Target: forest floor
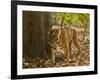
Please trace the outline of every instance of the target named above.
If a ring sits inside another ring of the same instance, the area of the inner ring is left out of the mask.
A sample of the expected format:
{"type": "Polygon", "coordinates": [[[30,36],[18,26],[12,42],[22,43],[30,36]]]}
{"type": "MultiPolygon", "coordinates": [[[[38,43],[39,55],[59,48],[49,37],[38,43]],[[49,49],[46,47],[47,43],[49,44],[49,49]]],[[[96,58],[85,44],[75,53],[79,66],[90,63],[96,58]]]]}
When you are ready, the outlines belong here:
{"type": "Polygon", "coordinates": [[[88,66],[90,64],[90,60],[88,59],[90,59],[89,50],[89,41],[90,43],[89,38],[89,33],[87,33],[83,42],[80,42],[81,47],[81,51],[80,55],[77,55],[77,50],[78,52],[77,47],[76,49],[74,45],[72,45],[72,47],[71,54],[69,60],[66,59],[62,60],[56,60],[56,63],[54,64],[53,65],[51,59],[46,60],[39,58],[31,58],[27,56],[26,55],[23,59],[23,68],[41,68],[56,67],[62,67],[77,66],[88,66]]]}

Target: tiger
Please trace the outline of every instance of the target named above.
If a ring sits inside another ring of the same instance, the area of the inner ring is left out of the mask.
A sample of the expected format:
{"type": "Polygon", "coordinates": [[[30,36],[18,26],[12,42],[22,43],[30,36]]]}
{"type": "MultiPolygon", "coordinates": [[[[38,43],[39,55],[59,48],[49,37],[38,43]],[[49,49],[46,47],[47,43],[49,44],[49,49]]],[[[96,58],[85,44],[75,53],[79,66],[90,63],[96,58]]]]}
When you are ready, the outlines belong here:
{"type": "Polygon", "coordinates": [[[78,32],[83,32],[83,30],[79,30],[76,28],[74,27],[64,26],[62,27],[53,27],[49,30],[48,35],[48,43],[50,47],[51,55],[52,63],[54,64],[55,63],[56,55],[61,55],[62,54],[63,55],[63,59],[67,58],[65,59],[69,60],[69,57],[71,53],[71,48],[72,42],[78,50],[78,55],[80,52],[80,45],[78,41],[78,32]]]}

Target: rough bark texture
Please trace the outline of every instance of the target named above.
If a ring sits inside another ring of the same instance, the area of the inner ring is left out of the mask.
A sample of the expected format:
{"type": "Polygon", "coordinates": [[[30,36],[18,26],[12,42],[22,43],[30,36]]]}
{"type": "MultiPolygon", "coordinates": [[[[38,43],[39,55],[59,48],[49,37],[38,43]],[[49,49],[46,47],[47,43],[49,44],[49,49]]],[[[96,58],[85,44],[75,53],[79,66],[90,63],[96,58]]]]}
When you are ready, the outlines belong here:
{"type": "Polygon", "coordinates": [[[31,57],[35,57],[37,56],[42,58],[46,58],[47,52],[47,40],[46,42],[47,38],[47,30],[49,25],[50,27],[49,22],[49,18],[47,17],[49,17],[48,13],[42,12],[25,11],[23,11],[23,54],[31,57]]]}

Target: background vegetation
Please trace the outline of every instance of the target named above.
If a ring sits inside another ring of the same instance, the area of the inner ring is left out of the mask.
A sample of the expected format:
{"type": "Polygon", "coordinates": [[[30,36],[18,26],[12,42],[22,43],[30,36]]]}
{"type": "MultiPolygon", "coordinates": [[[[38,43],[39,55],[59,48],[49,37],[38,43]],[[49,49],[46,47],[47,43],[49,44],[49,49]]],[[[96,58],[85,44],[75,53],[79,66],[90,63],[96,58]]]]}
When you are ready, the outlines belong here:
{"type": "Polygon", "coordinates": [[[85,28],[86,31],[89,31],[90,21],[89,17],[90,17],[88,13],[51,13],[53,19],[51,20],[53,20],[52,23],[54,25],[60,25],[62,20],[63,20],[63,24],[72,25],[70,26],[78,27],[85,28]]]}

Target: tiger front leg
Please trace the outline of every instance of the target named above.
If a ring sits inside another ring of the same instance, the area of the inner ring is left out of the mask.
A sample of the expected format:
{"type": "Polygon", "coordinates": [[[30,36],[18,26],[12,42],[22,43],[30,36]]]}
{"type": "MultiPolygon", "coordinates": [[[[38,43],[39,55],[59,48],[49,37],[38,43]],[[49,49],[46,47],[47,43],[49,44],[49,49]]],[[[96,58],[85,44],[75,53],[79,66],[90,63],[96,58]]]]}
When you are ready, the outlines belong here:
{"type": "Polygon", "coordinates": [[[54,66],[55,62],[55,52],[53,50],[51,54],[52,63],[54,66]]]}
{"type": "Polygon", "coordinates": [[[64,49],[64,56],[66,60],[67,58],[67,62],[69,60],[70,50],[69,49],[69,45],[67,43],[64,49]]]}

